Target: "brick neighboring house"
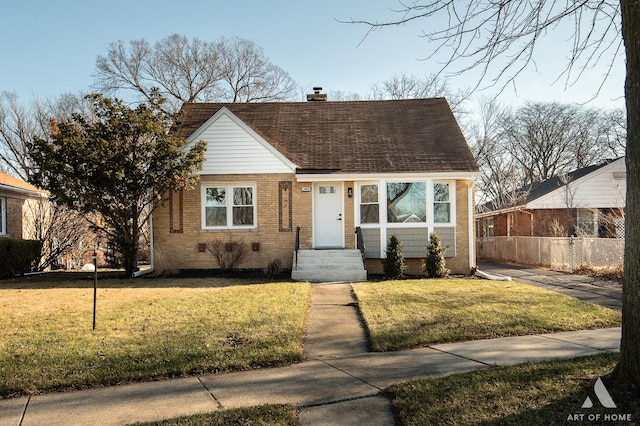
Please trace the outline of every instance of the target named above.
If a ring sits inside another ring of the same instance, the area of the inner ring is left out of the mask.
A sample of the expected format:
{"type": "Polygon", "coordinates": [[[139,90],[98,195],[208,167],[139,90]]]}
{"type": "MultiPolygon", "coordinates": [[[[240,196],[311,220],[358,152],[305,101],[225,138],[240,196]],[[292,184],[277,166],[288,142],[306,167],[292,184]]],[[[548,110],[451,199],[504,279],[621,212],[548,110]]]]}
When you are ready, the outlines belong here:
{"type": "MultiPolygon", "coordinates": [[[[208,147],[199,185],[195,190],[169,193],[153,215],[153,259],[157,269],[216,269],[217,265],[205,249],[205,244],[213,240],[245,242],[250,252],[240,268],[264,268],[277,257],[285,269],[302,269],[294,255],[298,227],[300,252],[331,253],[337,263],[324,266],[326,277],[357,243],[356,227],[360,228],[366,248],[364,255],[366,270],[380,274],[387,242],[393,234],[402,242],[410,273],[420,274],[430,232],[437,231],[447,246],[447,266],[455,273],[468,273],[475,265],[474,242],[474,180],[479,174],[479,169],[445,98],[408,100],[332,102],[318,92],[307,102],[257,103],[189,103],[184,105],[173,133],[190,141],[207,140],[208,147]]],[[[299,274],[295,278],[311,279],[299,274]]]]}
{"type": "Polygon", "coordinates": [[[33,220],[31,205],[38,202],[44,197],[47,197],[47,193],[24,181],[2,172],[0,172],[0,238],[31,239],[33,220]]]}
{"type": "Polygon", "coordinates": [[[476,216],[478,237],[507,236],[526,236],[549,237],[581,236],[609,238],[613,237],[624,238],[624,214],[626,194],[626,176],[625,157],[578,169],[562,176],[557,176],[538,183],[521,188],[514,193],[505,195],[502,200],[487,203],[478,207],[476,216]]]}

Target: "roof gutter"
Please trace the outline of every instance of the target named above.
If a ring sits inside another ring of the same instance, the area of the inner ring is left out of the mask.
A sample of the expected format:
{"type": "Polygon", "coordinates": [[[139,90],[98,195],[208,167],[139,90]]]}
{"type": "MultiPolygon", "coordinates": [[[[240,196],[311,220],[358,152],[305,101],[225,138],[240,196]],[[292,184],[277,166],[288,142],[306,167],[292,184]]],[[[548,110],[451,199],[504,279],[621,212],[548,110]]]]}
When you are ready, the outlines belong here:
{"type": "Polygon", "coordinates": [[[392,180],[397,181],[400,179],[405,179],[412,181],[425,179],[458,180],[474,180],[481,175],[477,172],[434,172],[430,173],[420,172],[379,173],[300,173],[296,174],[296,178],[297,182],[323,181],[357,181],[392,180]]]}
{"type": "Polygon", "coordinates": [[[476,218],[482,218],[494,216],[500,214],[501,214],[525,210],[527,209],[526,205],[517,205],[519,206],[515,206],[503,208],[496,210],[492,210],[479,213],[476,213],[476,218]]]}
{"type": "Polygon", "coordinates": [[[48,197],[48,194],[42,192],[25,189],[15,187],[7,185],[1,184],[0,185],[0,191],[6,191],[15,193],[23,195],[38,196],[43,198],[48,197]]]}

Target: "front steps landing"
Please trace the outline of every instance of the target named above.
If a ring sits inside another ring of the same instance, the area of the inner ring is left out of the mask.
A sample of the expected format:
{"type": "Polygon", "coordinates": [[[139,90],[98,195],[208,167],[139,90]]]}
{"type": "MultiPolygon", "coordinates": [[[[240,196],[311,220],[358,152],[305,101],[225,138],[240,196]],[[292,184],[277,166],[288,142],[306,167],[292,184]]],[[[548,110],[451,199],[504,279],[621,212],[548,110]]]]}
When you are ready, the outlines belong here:
{"type": "Polygon", "coordinates": [[[357,250],[339,249],[329,249],[327,250],[299,250],[297,256],[297,266],[294,252],[294,257],[292,275],[292,280],[315,282],[355,282],[367,280],[367,275],[361,253],[357,250]]]}

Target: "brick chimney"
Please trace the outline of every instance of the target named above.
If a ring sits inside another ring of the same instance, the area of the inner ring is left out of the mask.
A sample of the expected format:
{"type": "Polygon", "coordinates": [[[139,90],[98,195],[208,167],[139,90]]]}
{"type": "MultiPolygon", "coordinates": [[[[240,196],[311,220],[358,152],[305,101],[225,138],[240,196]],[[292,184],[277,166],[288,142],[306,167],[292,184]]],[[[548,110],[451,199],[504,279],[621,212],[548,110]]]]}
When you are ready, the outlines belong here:
{"type": "Polygon", "coordinates": [[[307,94],[307,101],[326,101],[327,99],[327,94],[325,94],[321,93],[322,89],[322,87],[313,87],[314,93],[312,94],[307,94]]]}

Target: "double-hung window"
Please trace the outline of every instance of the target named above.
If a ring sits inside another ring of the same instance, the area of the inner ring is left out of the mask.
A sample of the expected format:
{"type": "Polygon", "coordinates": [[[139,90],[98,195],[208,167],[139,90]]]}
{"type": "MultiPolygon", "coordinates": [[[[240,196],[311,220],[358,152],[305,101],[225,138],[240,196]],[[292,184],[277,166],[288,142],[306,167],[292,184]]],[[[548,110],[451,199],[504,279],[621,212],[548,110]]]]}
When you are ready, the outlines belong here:
{"type": "Polygon", "coordinates": [[[379,209],[378,188],[378,184],[365,184],[360,186],[360,224],[375,224],[379,223],[379,209]]]}
{"type": "Polygon", "coordinates": [[[241,184],[211,184],[203,186],[202,192],[203,218],[202,229],[250,229],[256,227],[256,201],[255,196],[256,190],[255,185],[241,184]]]}
{"type": "Polygon", "coordinates": [[[435,183],[433,187],[434,191],[434,223],[451,223],[451,212],[450,189],[448,183],[435,183]]]}

